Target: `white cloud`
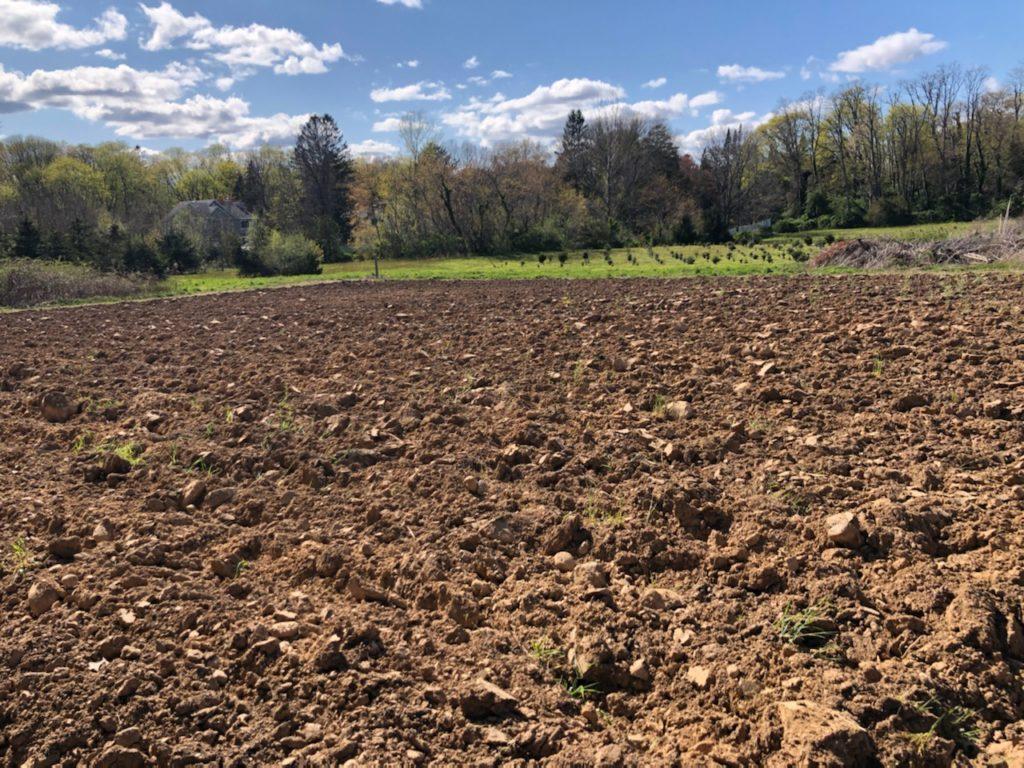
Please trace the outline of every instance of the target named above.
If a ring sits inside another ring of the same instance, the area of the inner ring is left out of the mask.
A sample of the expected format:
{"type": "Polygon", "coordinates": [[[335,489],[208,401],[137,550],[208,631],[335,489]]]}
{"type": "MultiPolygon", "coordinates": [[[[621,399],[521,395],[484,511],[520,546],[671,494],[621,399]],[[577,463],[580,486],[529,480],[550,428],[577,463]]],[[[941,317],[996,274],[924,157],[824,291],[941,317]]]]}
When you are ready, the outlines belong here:
{"type": "Polygon", "coordinates": [[[475,55],[472,56],[463,63],[463,68],[470,70],[476,69],[480,64],[478,59],[475,55]]]}
{"type": "Polygon", "coordinates": [[[910,62],[918,58],[944,50],[947,46],[947,42],[936,39],[935,35],[921,32],[915,28],[911,28],[907,31],[891,34],[879,38],[873,43],[840,53],[836,61],[829,65],[829,69],[834,72],[853,74],[861,73],[870,70],[887,70],[897,65],[910,62]]]}
{"type": "Polygon", "coordinates": [[[492,79],[505,79],[513,77],[512,73],[500,69],[493,71],[491,75],[492,79]]]}
{"type": "Polygon", "coordinates": [[[541,86],[525,96],[510,99],[499,93],[488,100],[472,99],[467,103],[441,116],[441,122],[459,135],[488,145],[507,140],[530,138],[546,141],[561,131],[569,111],[580,108],[589,119],[614,114],[634,116],[650,119],[667,119],[685,114],[695,114],[700,108],[719,103],[721,95],[714,91],[691,98],[684,94],[676,94],[664,100],[629,103],[625,101],[626,93],[621,87],[597,80],[578,78],[559,80],[547,86],[541,86]]]}
{"type": "Polygon", "coordinates": [[[690,100],[690,107],[695,110],[708,106],[712,106],[721,102],[722,98],[721,94],[715,90],[698,95],[690,100]]]}
{"type": "Polygon", "coordinates": [[[228,26],[216,27],[199,13],[187,17],[165,1],[158,6],[141,6],[151,25],[150,38],[142,43],[143,49],[157,51],[171,47],[184,38],[184,45],[193,50],[208,52],[213,59],[232,68],[237,76],[248,74],[260,67],[272,67],[275,73],[291,75],[325,73],[328,65],[345,57],[341,44],[323,44],[319,48],[298,32],[287,28],[272,28],[257,23],[243,27],[228,26]]]}
{"type": "Polygon", "coordinates": [[[216,79],[215,84],[219,90],[226,91],[230,89],[235,83],[235,79],[231,77],[221,77],[216,79]]]}
{"type": "Polygon", "coordinates": [[[95,55],[105,59],[117,61],[126,60],[126,54],[116,52],[108,48],[95,51],[95,55]]]}
{"type": "Polygon", "coordinates": [[[417,60],[409,60],[407,61],[399,62],[397,65],[398,68],[418,68],[420,62],[417,60]]]}
{"type": "Polygon", "coordinates": [[[720,78],[727,81],[757,83],[785,78],[785,72],[768,70],[753,66],[744,66],[736,64],[718,66],[717,73],[720,78]]]}
{"type": "Polygon", "coordinates": [[[376,0],[380,3],[391,6],[392,5],[400,5],[408,8],[419,9],[423,8],[422,0],[376,0]]]}
{"type": "Polygon", "coordinates": [[[399,154],[400,150],[396,145],[387,142],[383,142],[372,139],[368,139],[348,146],[352,154],[357,157],[373,158],[382,157],[391,157],[399,154]]]}
{"type": "Polygon", "coordinates": [[[371,99],[375,102],[380,103],[396,101],[442,101],[451,99],[451,94],[442,83],[423,81],[411,85],[394,88],[379,88],[371,91],[371,99]]]}
{"type": "Polygon", "coordinates": [[[997,78],[993,76],[990,76],[984,79],[983,86],[987,93],[996,93],[1001,89],[1001,85],[997,78]]]}
{"type": "Polygon", "coordinates": [[[126,37],[127,19],[112,7],[95,19],[92,27],[79,29],[58,21],[56,17],[62,9],[58,4],[36,0],[0,0],[0,46],[20,48],[36,51],[47,48],[76,49],[97,46],[113,40],[122,40],[126,37]]]}
{"type": "Polygon", "coordinates": [[[772,118],[775,114],[769,112],[759,117],[753,111],[748,111],[737,114],[728,109],[718,109],[713,112],[708,126],[674,137],[682,153],[690,155],[698,159],[706,146],[712,141],[722,136],[729,130],[736,130],[742,127],[746,130],[751,130],[763,124],[772,118]]]}
{"type": "Polygon", "coordinates": [[[372,127],[373,132],[381,133],[384,132],[397,132],[404,121],[398,117],[389,117],[382,120],[375,122],[372,127]]]}
{"type": "Polygon", "coordinates": [[[642,85],[643,88],[650,89],[657,89],[663,87],[667,82],[667,77],[659,77],[648,81],[642,85]]]}
{"type": "Polygon", "coordinates": [[[249,102],[233,97],[224,99],[189,93],[208,76],[195,66],[173,63],[158,71],[141,71],[124,64],[113,67],[80,67],[64,70],[37,70],[27,74],[7,71],[0,65],[0,112],[27,111],[46,108],[66,110],[80,118],[105,124],[119,136],[141,139],[162,137],[216,141],[242,149],[264,143],[291,143],[308,116],[281,114],[263,117],[251,116],[249,102]]]}

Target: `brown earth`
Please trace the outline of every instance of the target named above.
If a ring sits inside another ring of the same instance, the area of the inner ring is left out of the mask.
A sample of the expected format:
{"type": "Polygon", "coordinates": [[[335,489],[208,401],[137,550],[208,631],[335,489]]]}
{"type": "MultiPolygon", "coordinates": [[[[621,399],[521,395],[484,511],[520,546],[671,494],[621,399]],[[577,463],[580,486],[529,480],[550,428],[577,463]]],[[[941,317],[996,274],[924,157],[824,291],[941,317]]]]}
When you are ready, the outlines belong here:
{"type": "Polygon", "coordinates": [[[0,764],[7,766],[284,765],[666,765],[699,766],[1022,765],[1024,562],[1024,277],[990,274],[719,280],[344,285],[0,315],[0,764]]]}

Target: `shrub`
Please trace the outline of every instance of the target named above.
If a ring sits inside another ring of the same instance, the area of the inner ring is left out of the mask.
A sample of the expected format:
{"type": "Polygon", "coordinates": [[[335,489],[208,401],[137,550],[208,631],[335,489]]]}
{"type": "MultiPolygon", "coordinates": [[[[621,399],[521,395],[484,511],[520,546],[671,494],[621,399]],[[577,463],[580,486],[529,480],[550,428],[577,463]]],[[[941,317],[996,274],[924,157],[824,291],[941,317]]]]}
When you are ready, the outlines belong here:
{"type": "Polygon", "coordinates": [[[201,257],[189,239],[175,231],[168,231],[158,240],[157,247],[160,255],[169,270],[178,273],[186,273],[198,271],[201,265],[201,257]]]}
{"type": "Polygon", "coordinates": [[[254,250],[251,246],[239,248],[235,256],[235,262],[241,276],[303,275],[308,274],[318,274],[322,273],[323,252],[318,244],[300,234],[284,234],[272,230],[260,250],[254,250]]]}
{"type": "Polygon", "coordinates": [[[64,302],[97,297],[125,297],[143,294],[156,287],[152,279],[104,273],[83,265],[64,264],[31,260],[13,260],[0,265],[0,306],[15,307],[27,307],[45,303],[64,302]]]}
{"type": "Polygon", "coordinates": [[[131,237],[128,241],[122,258],[120,271],[130,274],[149,274],[163,278],[167,272],[167,266],[163,259],[151,245],[142,238],[138,237],[131,237]]]}

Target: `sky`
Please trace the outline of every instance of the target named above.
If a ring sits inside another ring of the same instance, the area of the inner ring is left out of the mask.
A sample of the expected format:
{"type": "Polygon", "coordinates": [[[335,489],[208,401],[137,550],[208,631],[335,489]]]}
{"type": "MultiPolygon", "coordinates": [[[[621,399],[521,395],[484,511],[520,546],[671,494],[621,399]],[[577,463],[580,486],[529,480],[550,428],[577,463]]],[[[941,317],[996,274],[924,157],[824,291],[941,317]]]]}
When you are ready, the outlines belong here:
{"type": "Polygon", "coordinates": [[[1023,0],[989,0],[983,7],[958,0],[796,0],[712,2],[681,0],[225,0],[213,4],[183,0],[58,0],[0,0],[0,135],[33,134],[77,144],[115,140],[157,151],[171,147],[198,149],[217,142],[242,151],[266,143],[288,146],[310,113],[332,113],[355,155],[387,156],[399,152],[398,121],[411,112],[424,113],[447,140],[491,146],[526,137],[549,143],[559,135],[569,110],[579,108],[591,117],[612,111],[666,121],[683,150],[696,153],[711,134],[725,126],[760,124],[783,102],[858,80],[892,89],[901,81],[947,63],[987,67],[994,89],[1024,57],[1020,42],[1024,21],[1023,0]]]}

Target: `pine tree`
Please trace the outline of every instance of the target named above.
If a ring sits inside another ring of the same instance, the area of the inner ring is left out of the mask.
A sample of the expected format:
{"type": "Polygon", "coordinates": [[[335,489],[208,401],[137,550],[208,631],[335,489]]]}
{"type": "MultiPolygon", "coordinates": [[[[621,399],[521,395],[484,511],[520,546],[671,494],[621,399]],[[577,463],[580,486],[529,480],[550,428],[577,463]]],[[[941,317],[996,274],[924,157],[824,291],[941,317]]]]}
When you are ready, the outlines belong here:
{"type": "Polygon", "coordinates": [[[23,218],[19,224],[15,236],[13,254],[16,258],[33,259],[39,258],[41,242],[39,230],[29,218],[23,218]]]}
{"type": "Polygon", "coordinates": [[[352,160],[341,132],[333,118],[326,114],[321,116],[315,115],[302,127],[294,152],[294,161],[302,183],[303,193],[302,206],[307,232],[322,247],[325,262],[341,260],[341,243],[347,241],[351,233],[351,207],[349,189],[353,173],[352,160]]]}
{"type": "Polygon", "coordinates": [[[578,192],[583,192],[589,188],[588,153],[590,146],[590,137],[583,113],[579,110],[572,110],[569,115],[564,128],[560,151],[558,153],[557,162],[563,178],[568,183],[578,192]]]}

